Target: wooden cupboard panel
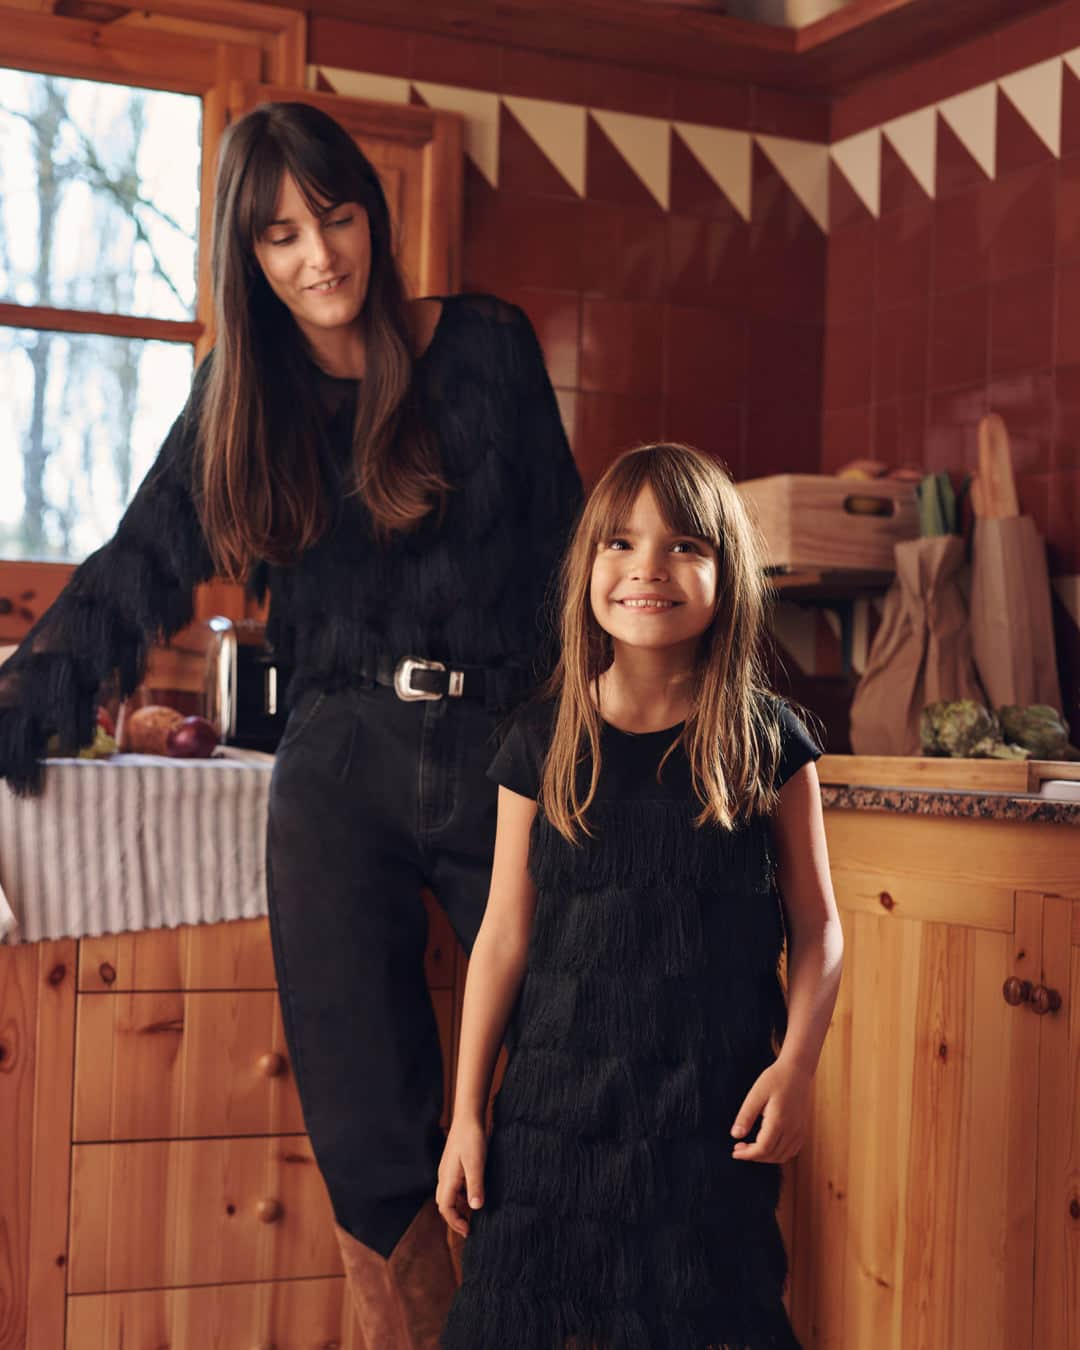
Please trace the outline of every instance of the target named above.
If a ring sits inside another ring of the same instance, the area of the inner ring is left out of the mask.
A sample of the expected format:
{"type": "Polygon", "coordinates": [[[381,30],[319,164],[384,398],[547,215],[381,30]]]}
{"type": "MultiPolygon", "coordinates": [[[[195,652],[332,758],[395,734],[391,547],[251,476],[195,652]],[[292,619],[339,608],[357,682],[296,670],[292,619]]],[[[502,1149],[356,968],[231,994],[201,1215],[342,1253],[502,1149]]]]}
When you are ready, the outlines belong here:
{"type": "Polygon", "coordinates": [[[940,879],[895,873],[882,868],[872,872],[853,871],[845,865],[832,868],[832,876],[837,902],[842,910],[898,918],[925,920],[1009,932],[1014,927],[1014,891],[1008,886],[954,882],[943,884],[940,879]]]}
{"type": "Polygon", "coordinates": [[[171,1290],[76,1296],[69,1299],[66,1350],[205,1350],[209,1347],[244,1350],[248,1347],[272,1346],[277,1350],[366,1350],[353,1318],[343,1277],[171,1290]]]}
{"type": "Polygon", "coordinates": [[[272,989],[276,987],[267,919],[263,918],[218,924],[159,929],[81,939],[78,976],[80,992],[114,992],[139,990],[212,989],[272,989]]]}
{"type": "Polygon", "coordinates": [[[69,1294],[336,1275],[341,1273],[331,1208],[306,1136],[281,1136],[272,1138],[169,1141],[74,1145],[72,1152],[69,1294]]]}
{"type": "Polygon", "coordinates": [[[1039,1064],[1038,1175],[1038,1212],[1035,1251],[1035,1344],[1040,1347],[1059,1347],[1063,1350],[1080,1350],[1080,949],[1071,944],[1080,902],[1047,896],[1043,912],[1043,959],[1039,982],[1062,994],[1062,1008],[1039,1018],[1042,1037],[1039,1064]]]}
{"type": "Polygon", "coordinates": [[[304,1126],[297,1091],[288,1060],[276,991],[237,992],[162,992],[80,997],[77,1021],[74,1140],[91,1141],[303,1132],[304,1126]]]}
{"type": "Polygon", "coordinates": [[[457,949],[459,945],[446,913],[429,892],[425,891],[423,896],[428,915],[428,937],[425,955],[425,972],[428,985],[433,989],[452,989],[454,982],[457,949]]]}

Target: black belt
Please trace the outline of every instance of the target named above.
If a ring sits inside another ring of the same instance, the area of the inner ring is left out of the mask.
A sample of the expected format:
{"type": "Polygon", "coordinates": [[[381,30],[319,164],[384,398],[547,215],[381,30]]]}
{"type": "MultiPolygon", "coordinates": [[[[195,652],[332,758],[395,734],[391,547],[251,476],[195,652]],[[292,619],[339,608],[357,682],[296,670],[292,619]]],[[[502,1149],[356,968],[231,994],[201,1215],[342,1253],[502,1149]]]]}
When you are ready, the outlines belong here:
{"type": "Polygon", "coordinates": [[[482,700],[489,708],[509,708],[524,695],[531,683],[527,671],[509,667],[495,668],[453,664],[412,657],[403,657],[394,666],[381,662],[371,678],[378,684],[392,688],[402,701],[416,701],[458,698],[482,700]]]}

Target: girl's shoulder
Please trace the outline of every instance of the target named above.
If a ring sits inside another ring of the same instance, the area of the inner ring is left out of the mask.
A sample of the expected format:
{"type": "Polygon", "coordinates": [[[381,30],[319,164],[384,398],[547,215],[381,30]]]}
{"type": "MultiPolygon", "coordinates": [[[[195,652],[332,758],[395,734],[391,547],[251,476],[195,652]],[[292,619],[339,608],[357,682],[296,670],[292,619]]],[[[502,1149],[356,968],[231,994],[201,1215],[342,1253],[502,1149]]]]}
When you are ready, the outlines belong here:
{"type": "Polygon", "coordinates": [[[504,723],[500,731],[500,744],[488,771],[488,777],[499,784],[532,799],[538,798],[544,765],[551,740],[557,706],[554,700],[534,698],[519,707],[504,723]]]}
{"type": "Polygon", "coordinates": [[[807,763],[816,761],[823,753],[818,737],[808,724],[814,720],[808,713],[805,718],[794,706],[781,696],[769,691],[762,695],[764,717],[775,725],[779,739],[779,756],[773,785],[778,789],[807,763]]]}

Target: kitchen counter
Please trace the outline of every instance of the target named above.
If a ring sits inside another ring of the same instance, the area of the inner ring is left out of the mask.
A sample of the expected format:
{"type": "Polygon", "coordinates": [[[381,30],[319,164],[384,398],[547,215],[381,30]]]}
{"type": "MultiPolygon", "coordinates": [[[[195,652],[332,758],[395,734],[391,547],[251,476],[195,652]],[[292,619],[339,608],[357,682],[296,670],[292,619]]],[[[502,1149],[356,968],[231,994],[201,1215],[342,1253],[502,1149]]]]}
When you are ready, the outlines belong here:
{"type": "Polygon", "coordinates": [[[1057,800],[1035,794],[1017,794],[936,788],[845,786],[823,784],[822,801],[826,809],[870,811],[927,817],[1073,825],[1080,825],[1080,802],[1057,800]]]}

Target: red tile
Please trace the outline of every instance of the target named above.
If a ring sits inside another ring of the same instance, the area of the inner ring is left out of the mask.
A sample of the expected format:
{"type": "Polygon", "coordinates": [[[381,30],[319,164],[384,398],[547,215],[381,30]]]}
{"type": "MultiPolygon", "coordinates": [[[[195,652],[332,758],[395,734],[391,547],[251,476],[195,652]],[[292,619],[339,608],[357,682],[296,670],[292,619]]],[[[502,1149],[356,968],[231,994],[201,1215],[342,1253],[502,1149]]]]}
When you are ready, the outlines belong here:
{"type": "Polygon", "coordinates": [[[937,201],[987,181],[987,176],[973,156],[956,135],[943,117],[939,115],[937,119],[936,194],[937,201]]]}
{"type": "Polygon", "coordinates": [[[411,77],[415,80],[428,81],[493,91],[499,90],[502,85],[502,47],[496,44],[447,37],[433,33],[415,32],[413,38],[411,77]]]}
{"type": "Polygon", "coordinates": [[[594,62],[586,62],[585,103],[591,107],[652,117],[667,118],[672,117],[674,80],[673,76],[631,66],[594,62]]]}
{"type": "Polygon", "coordinates": [[[852,322],[830,326],[825,333],[825,350],[823,406],[828,411],[870,404],[872,393],[872,366],[874,325],[873,316],[869,314],[852,322]]]}
{"type": "Polygon", "coordinates": [[[668,220],[661,211],[648,207],[624,206],[589,200],[584,203],[584,289],[587,294],[629,299],[661,299],[666,298],[668,286],[668,220]]]}
{"type": "Polygon", "coordinates": [[[998,176],[1033,165],[1046,163],[1053,160],[1053,153],[1017,110],[1009,97],[999,88],[998,93],[996,155],[996,172],[998,176]]]}
{"type": "MultiPolygon", "coordinates": [[[[1080,573],[1080,532],[1077,528],[1077,522],[1080,518],[1080,470],[1058,471],[1051,476],[1050,489],[1050,509],[1048,531],[1049,558],[1052,575],[1080,573]]],[[[1075,689],[1080,689],[1080,662],[1073,666],[1075,689]]],[[[1073,720],[1072,726],[1080,730],[1080,721],[1073,720]]],[[[1076,625],[1070,624],[1072,631],[1076,634],[1076,625]]]]}
{"type": "Polygon", "coordinates": [[[989,231],[982,189],[976,188],[955,195],[937,204],[935,215],[933,269],[933,288],[938,293],[965,288],[988,281],[990,276],[989,231]]]}
{"type": "Polygon", "coordinates": [[[314,14],[309,18],[308,61],[314,65],[325,65],[406,78],[411,74],[413,34],[405,31],[314,14]]]}
{"type": "Polygon", "coordinates": [[[676,303],[736,308],[746,304],[749,291],[749,226],[733,211],[727,220],[673,214],[668,217],[670,282],[669,298],[676,303]]]}
{"type": "Polygon", "coordinates": [[[670,210],[677,213],[710,215],[726,220],[743,218],[724,193],[705,171],[677,131],[673,131],[671,142],[670,210]]]}
{"type": "Polygon", "coordinates": [[[578,201],[578,193],[563,176],[505,104],[500,104],[499,159],[499,186],[501,191],[524,192],[567,197],[578,201]]]}
{"type": "Polygon", "coordinates": [[[502,287],[501,294],[503,298],[518,305],[525,311],[533,325],[542,347],[546,364],[552,383],[557,386],[573,388],[578,385],[581,317],[581,299],[577,294],[502,287]]]}
{"type": "Polygon", "coordinates": [[[931,390],[942,390],[986,380],[988,364],[989,290],[985,286],[936,296],[933,303],[931,321],[930,384],[931,390]]]}
{"type": "Polygon", "coordinates": [[[556,387],[555,392],[564,429],[571,447],[576,457],[577,433],[578,403],[580,397],[577,391],[556,387]]]}
{"type": "Polygon", "coordinates": [[[1080,266],[1069,266],[1058,269],[1056,276],[1056,347],[1055,360],[1060,365],[1071,365],[1080,362],[1080,266]]]}
{"type": "Polygon", "coordinates": [[[796,94],[774,88],[754,87],[751,93],[751,127],[755,132],[825,143],[829,138],[829,105],[827,99],[796,94]]]}
{"type": "Polygon", "coordinates": [[[741,404],[719,404],[706,389],[667,397],[664,435],[666,439],[690,445],[718,459],[735,478],[740,477],[743,463],[743,410],[741,404]]]}
{"type": "Polygon", "coordinates": [[[1072,155],[1062,159],[1058,169],[1056,225],[1056,257],[1058,262],[1080,262],[1080,155],[1072,155]]]}
{"type": "Polygon", "coordinates": [[[581,387],[584,391],[615,393],[637,396],[659,394],[663,384],[664,306],[648,303],[587,299],[583,302],[581,336],[581,387]]]}
{"type": "Polygon", "coordinates": [[[817,473],[821,460],[821,418],[819,406],[815,403],[803,404],[773,398],[762,402],[753,402],[747,407],[745,477],[756,478],[778,473],[817,473]]]}
{"type": "Polygon", "coordinates": [[[926,106],[958,92],[988,83],[1000,74],[997,32],[991,31],[945,50],[912,68],[916,88],[921,80],[925,82],[926,95],[921,101],[910,106],[926,106]]]}
{"type": "Polygon", "coordinates": [[[874,221],[872,213],[852,187],[847,178],[834,162],[830,161],[828,169],[829,217],[830,232],[874,221]]]}
{"type": "Polygon", "coordinates": [[[1054,336],[1054,270],[1047,268],[1035,273],[1014,277],[992,285],[990,312],[990,374],[997,375],[1049,366],[1053,358],[1054,336]]]}
{"type": "Polygon", "coordinates": [[[877,404],[874,411],[873,457],[893,466],[910,465],[922,465],[926,440],[927,402],[922,395],[877,404]]]}
{"type": "Polygon", "coordinates": [[[510,95],[535,98],[580,105],[585,104],[589,72],[588,63],[574,58],[516,47],[506,47],[503,54],[501,92],[510,95]]]}
{"type": "Polygon", "coordinates": [[[1054,419],[1054,373],[1046,370],[1001,377],[991,382],[988,389],[988,410],[999,414],[1005,422],[1009,434],[1012,462],[1016,474],[1046,473],[1051,466],[1054,419]]]}
{"type": "Polygon", "coordinates": [[[664,403],[660,397],[633,397],[609,393],[582,392],[578,394],[577,429],[575,456],[586,490],[593,486],[605,468],[622,452],[637,445],[662,439],[664,435],[664,403]]]}
{"type": "Polygon", "coordinates": [[[589,116],[587,122],[586,171],[586,195],[591,200],[600,200],[635,206],[650,206],[659,211],[656,200],[637,174],[630,166],[594,118],[589,116]]]}
{"type": "Polygon", "coordinates": [[[932,239],[935,214],[933,205],[927,202],[921,205],[907,207],[884,216],[879,224],[876,260],[877,305],[890,307],[929,295],[931,286],[932,239]]]}
{"type": "Polygon", "coordinates": [[[711,400],[721,403],[737,403],[744,397],[747,374],[748,333],[745,316],[698,308],[667,306],[665,313],[665,392],[683,399],[704,392],[711,400]]]}
{"type": "Polygon", "coordinates": [[[775,168],[765,153],[755,143],[752,154],[752,198],[751,249],[769,252],[792,247],[798,248],[802,242],[822,237],[821,229],[775,168]]]}
{"type": "Polygon", "coordinates": [[[338,92],[334,85],[326,76],[321,68],[316,69],[315,89],[319,92],[332,93],[338,92]]]}
{"type": "Polygon", "coordinates": [[[681,75],[674,83],[672,116],[675,120],[734,129],[749,129],[751,114],[751,87],[742,83],[725,83],[720,81],[681,75]]]}
{"type": "Polygon", "coordinates": [[[890,400],[912,394],[921,394],[927,386],[927,352],[929,341],[929,304],[924,298],[909,304],[877,312],[874,347],[875,400],[890,400]]]}
{"type": "Polygon", "coordinates": [[[499,261],[499,241],[502,227],[498,208],[499,194],[467,157],[464,166],[463,282],[468,290],[497,290],[500,284],[499,261]]]}
{"type": "Polygon", "coordinates": [[[965,469],[972,470],[977,466],[977,428],[979,420],[988,411],[985,385],[934,394],[929,400],[927,431],[924,464],[928,471],[949,471],[957,473],[965,469]]]}
{"type": "MultiPolygon", "coordinates": [[[[1080,365],[1059,366],[1055,372],[1055,399],[1056,415],[1051,464],[1055,470],[1080,470],[1080,365]]],[[[1080,537],[1080,514],[1072,523],[1080,537]]]]}
{"type": "Polygon", "coordinates": [[[1046,538],[1050,532],[1050,490],[1053,476],[1045,473],[1040,474],[1016,474],[1016,487],[1021,513],[1032,517],[1038,530],[1046,538]]]}
{"type": "Polygon", "coordinates": [[[822,446],[820,470],[825,473],[833,473],[853,459],[870,457],[872,445],[872,410],[868,407],[824,410],[822,417],[822,446]]]}
{"type": "Polygon", "coordinates": [[[892,146],[887,137],[883,135],[881,153],[881,200],[880,207],[882,216],[907,207],[922,207],[929,199],[927,194],[892,146]]]}
{"type": "Polygon", "coordinates": [[[1063,156],[1080,152],[1080,80],[1067,64],[1063,66],[1061,151],[1063,156]]]}
{"type": "Polygon", "coordinates": [[[820,322],[824,321],[826,268],[828,240],[821,232],[802,231],[786,248],[752,251],[750,259],[750,282],[749,303],[752,314],[765,317],[820,322]]]}
{"type": "Polygon", "coordinates": [[[824,330],[821,324],[754,318],[750,320],[748,398],[761,403],[771,399],[786,405],[819,406],[821,401],[824,352],[824,330]]]}
{"type": "Polygon", "coordinates": [[[505,284],[555,290],[582,290],[584,282],[583,257],[583,203],[555,198],[499,192],[494,207],[498,232],[497,249],[497,269],[505,284]]]}
{"type": "Polygon", "coordinates": [[[1056,56],[1062,52],[1062,5],[1056,4],[1042,9],[1035,14],[1015,20],[1002,30],[999,36],[1000,59],[1005,72],[1021,70],[1056,56]]]}
{"type": "Polygon", "coordinates": [[[864,224],[831,233],[828,242],[826,270],[826,322],[831,324],[871,312],[876,302],[875,259],[879,225],[871,219],[864,224]]]}

